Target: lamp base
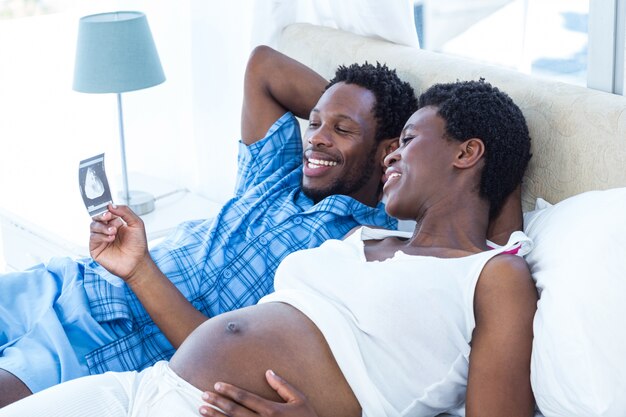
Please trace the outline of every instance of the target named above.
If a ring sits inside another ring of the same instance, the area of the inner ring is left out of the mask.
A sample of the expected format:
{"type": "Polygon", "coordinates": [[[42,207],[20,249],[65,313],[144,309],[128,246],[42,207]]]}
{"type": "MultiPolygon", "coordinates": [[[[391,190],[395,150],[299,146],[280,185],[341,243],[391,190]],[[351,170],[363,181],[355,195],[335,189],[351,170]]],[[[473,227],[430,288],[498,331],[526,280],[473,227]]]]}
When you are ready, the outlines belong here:
{"type": "Polygon", "coordinates": [[[120,193],[120,199],[126,203],[131,209],[135,213],[140,216],[152,212],[155,208],[155,198],[152,194],[142,191],[129,191],[130,201],[126,202],[123,193],[120,193]]]}

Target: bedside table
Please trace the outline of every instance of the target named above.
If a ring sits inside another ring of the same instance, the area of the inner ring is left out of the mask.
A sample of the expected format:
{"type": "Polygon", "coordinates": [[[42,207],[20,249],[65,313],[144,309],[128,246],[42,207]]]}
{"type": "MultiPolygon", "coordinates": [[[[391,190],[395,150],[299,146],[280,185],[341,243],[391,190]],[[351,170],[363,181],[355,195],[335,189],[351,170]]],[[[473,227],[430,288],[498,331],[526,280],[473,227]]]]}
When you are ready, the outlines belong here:
{"type": "MultiPolygon", "coordinates": [[[[65,203],[64,207],[52,206],[43,211],[33,211],[26,213],[19,213],[7,204],[0,208],[0,226],[7,271],[26,269],[38,263],[44,263],[54,256],[84,257],[89,256],[88,246],[90,218],[80,198],[80,192],[76,188],[76,196],[65,203]]],[[[134,187],[152,193],[157,199],[154,211],[141,216],[144,222],[150,247],[159,242],[179,224],[188,220],[202,219],[214,217],[221,208],[221,204],[185,190],[178,190],[166,182],[134,173],[132,179],[134,187]]]]}

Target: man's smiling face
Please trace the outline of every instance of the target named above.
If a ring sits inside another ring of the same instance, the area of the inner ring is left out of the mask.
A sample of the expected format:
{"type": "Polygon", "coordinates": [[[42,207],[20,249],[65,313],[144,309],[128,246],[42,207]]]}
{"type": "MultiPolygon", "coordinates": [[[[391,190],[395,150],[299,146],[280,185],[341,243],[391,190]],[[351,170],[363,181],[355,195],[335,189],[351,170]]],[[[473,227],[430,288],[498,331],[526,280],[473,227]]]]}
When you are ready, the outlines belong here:
{"type": "Polygon", "coordinates": [[[379,159],[378,145],[375,140],[376,124],[372,110],[375,103],[375,95],[370,91],[357,85],[340,82],[329,88],[322,96],[310,114],[309,125],[304,135],[304,162],[302,185],[303,191],[316,202],[330,195],[341,194],[350,196],[366,204],[377,201],[382,170],[379,159]]]}

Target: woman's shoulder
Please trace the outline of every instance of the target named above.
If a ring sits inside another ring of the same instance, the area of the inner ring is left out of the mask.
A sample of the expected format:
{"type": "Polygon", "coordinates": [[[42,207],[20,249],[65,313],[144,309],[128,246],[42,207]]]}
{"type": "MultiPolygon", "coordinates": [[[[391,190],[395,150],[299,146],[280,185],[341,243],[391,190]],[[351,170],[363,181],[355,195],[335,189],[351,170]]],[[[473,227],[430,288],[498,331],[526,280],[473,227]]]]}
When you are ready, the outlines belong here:
{"type": "Polygon", "coordinates": [[[536,303],[537,299],[537,292],[526,261],[519,255],[508,253],[501,253],[488,261],[484,266],[477,284],[475,301],[477,306],[484,305],[494,309],[498,309],[504,307],[508,304],[518,302],[527,302],[536,303]]]}

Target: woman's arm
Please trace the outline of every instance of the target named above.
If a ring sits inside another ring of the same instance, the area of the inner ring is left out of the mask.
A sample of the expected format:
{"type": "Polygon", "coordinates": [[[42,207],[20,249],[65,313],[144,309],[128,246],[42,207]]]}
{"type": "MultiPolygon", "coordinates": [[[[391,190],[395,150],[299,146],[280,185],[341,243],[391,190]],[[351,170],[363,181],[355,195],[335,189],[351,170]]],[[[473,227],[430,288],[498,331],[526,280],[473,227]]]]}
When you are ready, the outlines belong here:
{"type": "Polygon", "coordinates": [[[530,364],[533,335],[533,320],[536,309],[537,295],[528,267],[522,258],[512,255],[499,255],[488,262],[480,276],[475,292],[474,305],[476,324],[472,337],[466,406],[466,417],[529,417],[533,415],[534,401],[530,381],[530,364]]]}
{"type": "Polygon", "coordinates": [[[191,304],[165,275],[159,269],[150,256],[143,221],[127,207],[109,205],[109,211],[98,217],[91,223],[90,252],[92,258],[111,273],[122,278],[136,295],[152,319],[174,347],[178,348],[188,335],[207,318],[191,304]]]}

